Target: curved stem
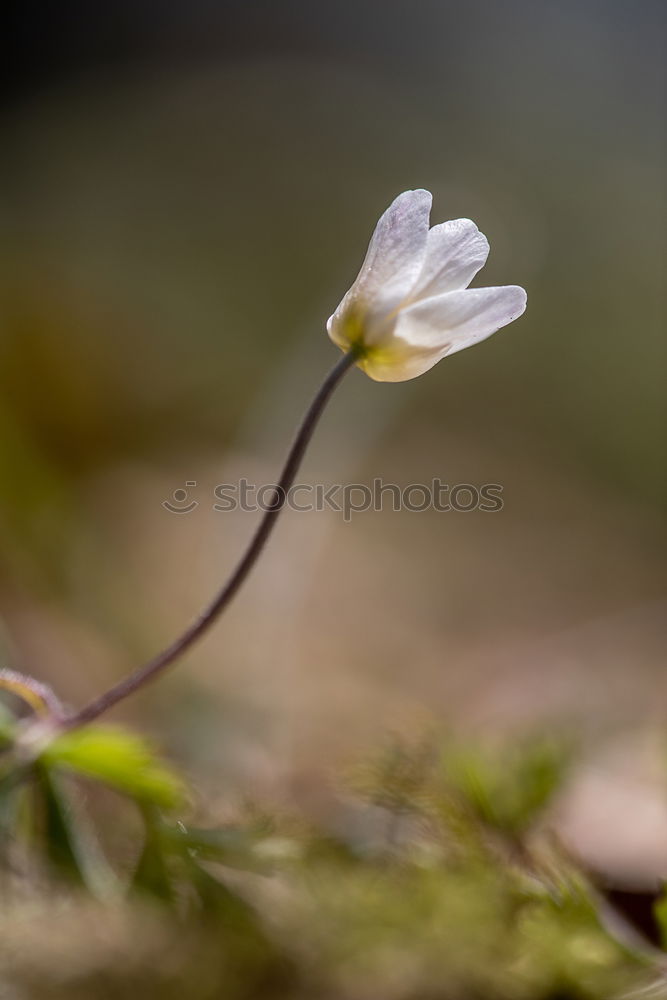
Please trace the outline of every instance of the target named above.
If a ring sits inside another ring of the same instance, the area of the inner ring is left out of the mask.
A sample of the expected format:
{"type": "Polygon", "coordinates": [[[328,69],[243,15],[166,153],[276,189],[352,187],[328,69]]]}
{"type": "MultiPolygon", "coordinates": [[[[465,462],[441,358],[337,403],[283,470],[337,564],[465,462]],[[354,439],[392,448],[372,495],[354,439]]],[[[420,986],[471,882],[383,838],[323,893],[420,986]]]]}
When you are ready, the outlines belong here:
{"type": "Polygon", "coordinates": [[[31,708],[34,714],[38,716],[59,719],[63,718],[63,708],[51,688],[35,679],[12,670],[2,668],[0,672],[0,689],[7,690],[18,697],[31,708]]]}
{"type": "Polygon", "coordinates": [[[334,390],[356,359],[356,352],[350,351],[339,360],[325,379],[310,405],[300,425],[271,500],[246,550],[230,577],[212,601],[178,638],[153,658],[64,721],[65,728],[74,728],[92,721],[163,673],[165,669],[197,642],[218,619],[236,594],[261,553],[285,504],[287,493],[293,483],[307,447],[320,417],[334,390]]]}

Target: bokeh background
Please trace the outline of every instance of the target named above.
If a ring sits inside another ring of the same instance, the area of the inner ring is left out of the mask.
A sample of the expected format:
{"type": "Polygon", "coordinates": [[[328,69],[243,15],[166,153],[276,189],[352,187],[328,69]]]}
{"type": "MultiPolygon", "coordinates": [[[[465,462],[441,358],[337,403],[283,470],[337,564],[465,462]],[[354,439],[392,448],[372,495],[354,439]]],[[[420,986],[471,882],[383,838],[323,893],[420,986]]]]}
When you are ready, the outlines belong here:
{"type": "Polygon", "coordinates": [[[434,220],[470,216],[489,237],[493,253],[477,284],[522,283],[530,295],[526,316],[481,347],[458,354],[416,382],[380,386],[354,371],[336,394],[303,468],[303,482],[494,483],[504,486],[500,513],[359,513],[347,524],[335,513],[287,513],[257,572],[220,625],[169,677],[114,713],[154,733],[206,794],[295,801],[326,815],[334,768],[390,731],[444,724],[468,736],[556,726],[575,732],[591,749],[562,806],[562,828],[581,852],[607,850],[609,864],[654,871],[667,864],[667,805],[653,778],[665,721],[665,313],[665,7],[657,0],[412,0],[116,2],[17,5],[10,17],[0,120],[0,561],[3,661],[53,684],[64,701],[78,706],[173,638],[224,578],[253,528],[257,515],[213,511],[216,483],[272,482],[295,423],[336,353],[323,331],[326,320],[355,275],[377,216],[400,190],[421,185],[434,192],[434,220]],[[161,505],[187,484],[193,512],[173,515],[161,505]]]}

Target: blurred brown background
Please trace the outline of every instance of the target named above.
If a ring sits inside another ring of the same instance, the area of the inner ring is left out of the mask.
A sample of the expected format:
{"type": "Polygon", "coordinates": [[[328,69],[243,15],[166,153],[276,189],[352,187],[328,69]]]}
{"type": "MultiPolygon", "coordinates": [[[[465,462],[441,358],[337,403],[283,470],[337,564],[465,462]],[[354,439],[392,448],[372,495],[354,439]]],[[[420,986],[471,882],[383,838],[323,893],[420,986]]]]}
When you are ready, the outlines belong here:
{"type": "Polygon", "coordinates": [[[598,0],[447,0],[173,4],[119,1],[108,7],[75,3],[14,8],[1,114],[0,267],[0,583],[3,661],[52,683],[67,702],[80,704],[172,638],[221,582],[254,526],[256,514],[214,512],[213,487],[241,478],[270,483],[304,405],[337,354],[324,333],[324,322],[354,277],[378,214],[401,189],[422,186],[434,191],[434,221],[468,215],[489,237],[493,253],[477,284],[523,283],[530,295],[526,316],[483,346],[455,356],[415,383],[377,385],[355,370],[334,399],[303,469],[302,481],[500,483],[506,504],[502,513],[363,513],[347,524],[336,513],[287,513],[259,569],[214,634],[164,681],[115,714],[151,729],[205,787],[297,794],[324,770],[389,730],[441,719],[466,732],[555,723],[615,740],[665,723],[665,358],[663,258],[665,247],[665,11],[661,2],[598,0]],[[172,515],[160,505],[188,481],[197,509],[172,515]]]}

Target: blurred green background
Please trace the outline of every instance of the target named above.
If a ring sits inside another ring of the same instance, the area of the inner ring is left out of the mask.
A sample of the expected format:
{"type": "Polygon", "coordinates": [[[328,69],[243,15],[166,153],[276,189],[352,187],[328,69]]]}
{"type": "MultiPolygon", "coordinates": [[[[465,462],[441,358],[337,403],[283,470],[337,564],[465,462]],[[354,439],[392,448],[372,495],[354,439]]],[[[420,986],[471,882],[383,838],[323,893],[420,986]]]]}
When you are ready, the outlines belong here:
{"type": "Polygon", "coordinates": [[[522,283],[530,296],[525,317],[479,348],[460,353],[415,382],[383,386],[354,371],[335,397],[303,469],[302,481],[499,483],[506,502],[502,513],[363,513],[347,524],[336,513],[287,513],[258,571],[214,634],[164,681],[115,713],[156,733],[203,786],[321,802],[323,771],[388,730],[434,717],[471,732],[558,723],[615,740],[665,722],[665,360],[664,344],[665,146],[664,5],[650,0],[469,0],[180,4],[119,1],[108,7],[77,4],[15,8],[10,33],[16,64],[5,66],[0,197],[0,584],[3,661],[53,684],[63,699],[77,706],[173,638],[219,584],[252,531],[257,515],[214,512],[213,486],[241,478],[271,483],[300,412],[336,355],[324,323],[355,276],[376,218],[398,192],[418,185],[434,191],[433,221],[470,216],[488,236],[493,252],[477,284],[522,283]],[[197,509],[174,515],[161,505],[186,484],[197,509]]]}

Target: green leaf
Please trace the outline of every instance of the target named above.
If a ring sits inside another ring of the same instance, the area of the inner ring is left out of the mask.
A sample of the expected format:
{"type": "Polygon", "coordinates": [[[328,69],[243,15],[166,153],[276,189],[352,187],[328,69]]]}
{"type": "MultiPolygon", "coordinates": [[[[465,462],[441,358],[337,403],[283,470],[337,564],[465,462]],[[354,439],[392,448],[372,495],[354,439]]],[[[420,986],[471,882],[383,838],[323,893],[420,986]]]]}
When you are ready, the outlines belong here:
{"type": "Polygon", "coordinates": [[[0,701],[0,750],[6,749],[13,741],[15,734],[17,721],[15,717],[4,704],[0,701]]]}
{"type": "Polygon", "coordinates": [[[655,903],[653,911],[660,933],[662,949],[667,951],[667,883],[662,886],[662,893],[655,903]]]}
{"type": "Polygon", "coordinates": [[[35,768],[35,806],[37,813],[41,817],[43,850],[52,872],[70,883],[87,889],[95,895],[102,897],[108,895],[115,887],[115,879],[90,828],[80,803],[76,802],[63,781],[43,765],[35,768]]]}
{"type": "Polygon", "coordinates": [[[0,864],[5,864],[9,853],[16,840],[16,830],[21,800],[25,793],[25,787],[23,781],[25,770],[16,769],[0,775],[0,864]]]}
{"type": "Polygon", "coordinates": [[[236,828],[203,829],[187,827],[180,823],[166,829],[166,834],[173,843],[173,849],[197,859],[217,861],[227,867],[256,872],[268,872],[272,867],[268,859],[262,856],[256,849],[267,838],[271,830],[265,826],[246,829],[236,828]]]}
{"type": "Polygon", "coordinates": [[[48,765],[73,771],[79,774],[100,780],[140,802],[150,803],[163,809],[172,809],[182,804],[185,798],[185,786],[177,775],[157,759],[151,746],[140,736],[119,728],[96,726],[66,732],[56,737],[43,752],[41,758],[48,765]]]}
{"type": "Polygon", "coordinates": [[[192,861],[189,866],[188,874],[198,896],[203,912],[210,914],[217,914],[224,919],[227,931],[233,930],[245,936],[247,945],[252,938],[264,939],[256,912],[250,904],[234,891],[196,862],[192,861]]]}
{"type": "Polygon", "coordinates": [[[86,886],[86,878],[84,868],[80,858],[80,847],[72,821],[70,809],[66,802],[64,793],[58,785],[57,780],[45,767],[37,772],[36,795],[38,799],[37,811],[42,813],[43,821],[43,840],[45,853],[52,869],[67,880],[82,886],[86,886]]]}
{"type": "Polygon", "coordinates": [[[543,739],[525,743],[508,751],[492,752],[488,750],[473,749],[446,751],[444,761],[446,781],[467,803],[483,822],[513,836],[525,831],[546,807],[562,782],[571,758],[570,750],[566,746],[543,739]]]}
{"type": "Polygon", "coordinates": [[[149,806],[142,810],[145,828],[144,845],[132,881],[131,890],[149,895],[165,903],[174,903],[177,895],[169,863],[169,841],[164,835],[164,827],[158,812],[149,806]]]}

